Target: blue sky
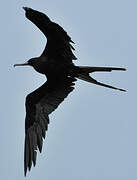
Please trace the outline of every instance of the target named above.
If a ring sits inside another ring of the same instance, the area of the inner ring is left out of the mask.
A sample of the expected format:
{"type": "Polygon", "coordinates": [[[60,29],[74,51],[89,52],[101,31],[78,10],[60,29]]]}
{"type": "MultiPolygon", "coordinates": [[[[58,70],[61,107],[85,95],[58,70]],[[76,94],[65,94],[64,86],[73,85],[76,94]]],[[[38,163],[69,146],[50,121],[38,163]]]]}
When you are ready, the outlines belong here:
{"type": "Polygon", "coordinates": [[[75,54],[78,58],[76,65],[103,66],[110,66],[123,67],[127,68],[127,72],[97,73],[92,76],[97,79],[108,84],[127,89],[127,93],[117,91],[90,84],[79,80],[76,84],[75,89],[69,96],[50,117],[50,123],[42,154],[38,153],[37,166],[28,173],[26,179],[67,180],[87,180],[91,179],[96,180],[133,180],[137,178],[137,97],[136,99],[137,86],[137,10],[136,12],[137,2],[133,0],[128,1],[124,0],[113,0],[95,1],[91,0],[79,1],[66,1],[60,0],[56,2],[52,0],[9,1],[6,0],[1,3],[0,11],[1,33],[1,69],[0,73],[1,87],[1,119],[0,134],[1,142],[0,157],[1,161],[0,165],[1,179],[11,180],[20,179],[24,179],[23,172],[24,135],[25,109],[25,96],[41,85],[45,80],[44,76],[39,74],[29,67],[23,68],[13,68],[13,64],[27,61],[31,57],[39,56],[43,50],[46,42],[42,33],[30,22],[25,18],[22,6],[27,6],[36,9],[45,13],[54,21],[58,23],[68,32],[75,44],[75,54]]]}

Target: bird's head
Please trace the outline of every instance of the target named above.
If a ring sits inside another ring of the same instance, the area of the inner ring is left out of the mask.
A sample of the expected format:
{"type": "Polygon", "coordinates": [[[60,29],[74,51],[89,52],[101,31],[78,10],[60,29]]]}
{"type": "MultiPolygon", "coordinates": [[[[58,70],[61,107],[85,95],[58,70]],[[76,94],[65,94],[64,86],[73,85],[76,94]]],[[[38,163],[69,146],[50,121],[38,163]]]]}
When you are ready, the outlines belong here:
{"type": "Polygon", "coordinates": [[[14,67],[19,66],[30,66],[35,67],[37,63],[37,59],[39,58],[31,58],[31,59],[24,63],[18,64],[14,64],[14,67]]]}
{"type": "Polygon", "coordinates": [[[14,64],[14,67],[19,66],[29,66],[33,67],[36,71],[40,73],[45,74],[45,61],[46,63],[45,58],[43,62],[43,59],[40,57],[35,57],[37,58],[32,58],[26,62],[24,63],[18,64],[14,64]]]}

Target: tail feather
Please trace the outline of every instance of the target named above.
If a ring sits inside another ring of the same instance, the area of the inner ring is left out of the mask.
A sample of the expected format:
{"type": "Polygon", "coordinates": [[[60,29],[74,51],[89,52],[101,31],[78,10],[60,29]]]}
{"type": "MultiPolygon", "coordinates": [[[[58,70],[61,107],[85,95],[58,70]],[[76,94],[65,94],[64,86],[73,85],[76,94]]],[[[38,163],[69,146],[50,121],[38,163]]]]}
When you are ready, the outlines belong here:
{"type": "Polygon", "coordinates": [[[95,72],[98,71],[107,71],[109,72],[113,70],[119,70],[124,71],[127,69],[123,68],[107,67],[90,67],[86,66],[88,67],[84,66],[86,67],[82,66],[80,66],[78,67],[82,70],[80,74],[79,74],[77,78],[78,78],[85,81],[98,85],[103,86],[109,88],[116,89],[114,90],[126,91],[126,90],[119,88],[109,85],[99,82],[94,79],[90,76],[89,77],[89,73],[95,72]]]}
{"type": "Polygon", "coordinates": [[[95,67],[83,66],[79,66],[79,68],[87,73],[90,73],[99,71],[103,71],[108,72],[106,71],[111,72],[113,70],[125,71],[127,69],[123,68],[109,67],[95,67]]]}

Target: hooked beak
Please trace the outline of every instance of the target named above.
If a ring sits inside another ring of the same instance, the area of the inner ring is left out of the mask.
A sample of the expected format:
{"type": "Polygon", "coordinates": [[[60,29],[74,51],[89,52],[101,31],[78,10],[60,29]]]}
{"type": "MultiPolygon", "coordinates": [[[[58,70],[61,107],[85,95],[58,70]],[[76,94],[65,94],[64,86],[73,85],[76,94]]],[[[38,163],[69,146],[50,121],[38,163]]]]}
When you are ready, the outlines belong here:
{"type": "Polygon", "coordinates": [[[27,62],[24,63],[20,64],[14,64],[14,67],[19,66],[26,66],[30,64],[27,62]]]}

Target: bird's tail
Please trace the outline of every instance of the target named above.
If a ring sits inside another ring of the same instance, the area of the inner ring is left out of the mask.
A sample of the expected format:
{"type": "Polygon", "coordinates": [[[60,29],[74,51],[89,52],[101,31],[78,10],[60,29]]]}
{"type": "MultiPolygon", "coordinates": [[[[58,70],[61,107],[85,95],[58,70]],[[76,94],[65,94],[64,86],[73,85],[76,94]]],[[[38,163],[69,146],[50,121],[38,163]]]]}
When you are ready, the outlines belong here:
{"type": "Polygon", "coordinates": [[[85,81],[96,84],[97,85],[103,86],[109,88],[116,89],[114,90],[126,91],[126,90],[111,86],[97,81],[90,76],[89,73],[96,72],[111,72],[113,70],[117,70],[124,71],[127,69],[123,68],[107,67],[93,67],[83,66],[79,66],[80,70],[80,74],[79,72],[77,79],[78,78],[85,81]]]}

